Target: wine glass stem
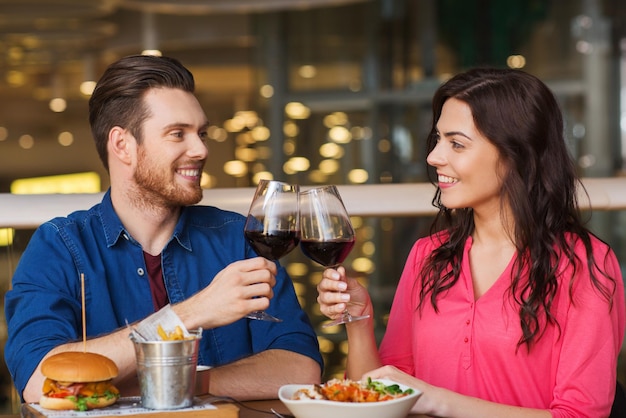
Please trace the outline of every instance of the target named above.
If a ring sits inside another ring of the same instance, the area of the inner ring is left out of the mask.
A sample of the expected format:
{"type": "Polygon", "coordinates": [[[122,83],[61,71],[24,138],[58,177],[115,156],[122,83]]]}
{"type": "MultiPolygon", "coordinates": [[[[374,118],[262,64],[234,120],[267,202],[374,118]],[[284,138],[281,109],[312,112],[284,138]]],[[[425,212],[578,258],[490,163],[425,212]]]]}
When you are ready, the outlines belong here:
{"type": "Polygon", "coordinates": [[[350,322],[352,318],[352,317],[348,309],[347,308],[342,312],[342,316],[344,320],[345,321],[350,322]]]}
{"type": "MultiPolygon", "coordinates": [[[[348,304],[346,301],[346,308],[342,311],[341,316],[342,321],[345,322],[351,322],[352,318],[352,316],[349,311],[347,307],[347,303],[348,304]]],[[[328,267],[335,270],[342,264],[337,264],[335,265],[328,267]]]]}

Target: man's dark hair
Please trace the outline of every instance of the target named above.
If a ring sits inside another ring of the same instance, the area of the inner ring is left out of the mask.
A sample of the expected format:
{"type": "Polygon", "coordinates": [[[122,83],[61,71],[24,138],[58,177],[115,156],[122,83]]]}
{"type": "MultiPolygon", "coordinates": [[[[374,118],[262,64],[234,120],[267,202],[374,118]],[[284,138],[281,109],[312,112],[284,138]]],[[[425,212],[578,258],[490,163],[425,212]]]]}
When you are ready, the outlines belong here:
{"type": "Polygon", "coordinates": [[[195,86],[193,75],[177,60],[172,58],[144,55],[134,55],[125,57],[110,65],[99,80],[89,101],[89,120],[99,156],[108,172],[108,157],[107,148],[108,134],[113,127],[118,126],[128,130],[140,142],[142,138],[141,126],[143,122],[149,115],[143,100],[145,93],[152,88],[174,88],[193,93],[195,86]]]}

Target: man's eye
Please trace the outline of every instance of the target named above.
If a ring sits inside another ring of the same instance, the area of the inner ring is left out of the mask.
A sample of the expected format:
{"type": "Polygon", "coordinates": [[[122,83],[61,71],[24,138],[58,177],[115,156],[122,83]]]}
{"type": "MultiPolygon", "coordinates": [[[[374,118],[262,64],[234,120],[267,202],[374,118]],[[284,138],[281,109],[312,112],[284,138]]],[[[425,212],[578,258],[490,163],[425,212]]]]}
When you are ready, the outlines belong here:
{"type": "Polygon", "coordinates": [[[174,131],[170,133],[172,134],[171,135],[177,138],[183,138],[184,134],[182,131],[174,131]]]}

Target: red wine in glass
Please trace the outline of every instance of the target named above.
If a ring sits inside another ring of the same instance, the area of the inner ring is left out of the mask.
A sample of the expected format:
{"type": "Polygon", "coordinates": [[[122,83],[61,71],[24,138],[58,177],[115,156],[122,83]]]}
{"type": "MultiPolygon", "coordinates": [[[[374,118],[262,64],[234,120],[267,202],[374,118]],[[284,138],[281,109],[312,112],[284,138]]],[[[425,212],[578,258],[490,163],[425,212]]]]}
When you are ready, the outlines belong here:
{"type": "Polygon", "coordinates": [[[338,266],[345,260],[354,245],[354,239],[341,239],[325,241],[321,241],[302,239],[300,242],[301,249],[304,255],[316,262],[324,266],[338,266]]]}
{"type": "MultiPolygon", "coordinates": [[[[312,260],[324,266],[331,268],[337,268],[347,257],[355,243],[355,234],[347,212],[336,187],[330,185],[309,189],[300,193],[300,246],[303,254],[312,260]]],[[[340,317],[323,325],[324,327],[346,323],[368,318],[370,315],[358,316],[352,316],[346,308],[340,317]]]]}
{"type": "Polygon", "coordinates": [[[299,239],[299,232],[294,230],[286,231],[276,231],[273,233],[266,234],[261,231],[255,230],[253,231],[245,231],[245,236],[252,247],[257,254],[270,260],[277,260],[293,250],[298,245],[299,239]]]}
{"type": "MultiPolygon", "coordinates": [[[[274,261],[279,259],[291,251],[298,245],[299,239],[299,186],[272,180],[260,180],[256,190],[248,214],[244,228],[244,234],[249,244],[258,255],[274,261]]],[[[281,322],[281,320],[263,311],[255,311],[248,314],[247,318],[277,322],[281,322]]]]}

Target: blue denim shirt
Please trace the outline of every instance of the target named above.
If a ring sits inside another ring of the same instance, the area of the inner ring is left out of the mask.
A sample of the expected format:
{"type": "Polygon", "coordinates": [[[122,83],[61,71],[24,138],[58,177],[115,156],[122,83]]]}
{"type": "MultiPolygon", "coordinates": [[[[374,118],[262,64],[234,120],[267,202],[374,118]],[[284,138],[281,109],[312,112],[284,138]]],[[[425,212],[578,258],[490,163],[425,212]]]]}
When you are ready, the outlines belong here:
{"type": "MultiPolygon", "coordinates": [[[[82,340],[81,284],[80,275],[84,273],[87,335],[93,337],[110,332],[152,314],[154,310],[142,248],[125,229],[113,208],[109,191],[100,203],[86,211],[77,211],[64,218],[57,218],[43,224],[36,230],[20,260],[13,277],[12,288],[5,296],[5,311],[8,327],[8,338],[5,348],[5,359],[17,390],[21,395],[28,380],[45,354],[57,345],[82,340]]],[[[205,206],[192,206],[184,208],[173,235],[162,252],[162,272],[171,304],[185,300],[210,284],[217,273],[234,261],[257,256],[242,236],[245,218],[239,214],[205,206]]],[[[242,319],[229,325],[204,331],[200,346],[198,364],[214,366],[222,365],[268,349],[284,349],[311,357],[323,366],[316,336],[308,318],[299,305],[292,282],[281,266],[268,312],[282,319],[281,323],[242,319]]]]}

